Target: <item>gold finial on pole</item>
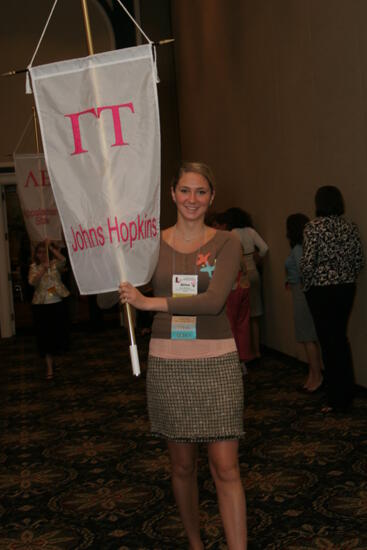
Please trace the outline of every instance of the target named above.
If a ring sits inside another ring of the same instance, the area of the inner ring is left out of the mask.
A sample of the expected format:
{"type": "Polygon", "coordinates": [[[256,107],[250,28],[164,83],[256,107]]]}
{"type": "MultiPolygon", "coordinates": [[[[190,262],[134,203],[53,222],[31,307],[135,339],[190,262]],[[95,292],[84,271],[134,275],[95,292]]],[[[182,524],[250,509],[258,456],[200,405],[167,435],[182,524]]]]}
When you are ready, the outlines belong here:
{"type": "Polygon", "coordinates": [[[162,40],[155,42],[152,43],[156,46],[158,46],[170,44],[176,41],[174,40],[176,39],[162,39],[162,40]]]}
{"type": "Polygon", "coordinates": [[[28,69],[21,69],[17,70],[11,70],[7,72],[1,74],[0,76],[12,76],[17,74],[24,73],[28,71],[28,69]]]}

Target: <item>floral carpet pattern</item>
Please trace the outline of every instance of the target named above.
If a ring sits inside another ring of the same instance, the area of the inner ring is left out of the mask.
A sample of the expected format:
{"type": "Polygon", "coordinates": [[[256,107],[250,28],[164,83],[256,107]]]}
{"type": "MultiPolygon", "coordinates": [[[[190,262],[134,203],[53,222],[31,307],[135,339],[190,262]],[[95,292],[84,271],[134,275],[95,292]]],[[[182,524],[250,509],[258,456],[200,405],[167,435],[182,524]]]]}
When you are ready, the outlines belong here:
{"type": "MultiPolygon", "coordinates": [[[[88,548],[106,550],[179,550],[188,547],[171,493],[169,467],[164,443],[149,436],[145,394],[145,367],[148,339],[139,337],[138,345],[143,374],[138,379],[131,374],[127,337],[120,327],[112,327],[100,332],[92,332],[82,327],[73,331],[71,351],[59,360],[53,381],[44,380],[44,368],[37,355],[32,334],[26,334],[0,341],[0,550],[67,550],[88,548]]],[[[305,365],[275,353],[267,353],[258,364],[250,365],[245,380],[246,405],[245,410],[246,437],[240,444],[241,471],[247,497],[249,540],[249,550],[367,550],[367,400],[365,390],[359,389],[353,411],[344,415],[322,415],[323,393],[307,395],[297,390],[305,375],[305,365]]],[[[206,460],[205,447],[201,447],[199,473],[202,533],[206,549],[226,549],[225,542],[217,507],[215,491],[206,460]]]]}

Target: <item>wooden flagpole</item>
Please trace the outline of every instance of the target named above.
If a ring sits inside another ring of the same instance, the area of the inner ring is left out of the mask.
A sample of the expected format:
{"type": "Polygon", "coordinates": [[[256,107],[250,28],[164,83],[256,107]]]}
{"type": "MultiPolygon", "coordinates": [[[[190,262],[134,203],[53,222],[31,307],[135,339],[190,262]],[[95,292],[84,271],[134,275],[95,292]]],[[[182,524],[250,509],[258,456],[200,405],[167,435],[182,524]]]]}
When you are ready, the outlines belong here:
{"type": "MultiPolygon", "coordinates": [[[[40,143],[39,138],[38,125],[37,114],[35,106],[32,106],[33,119],[34,127],[34,132],[36,148],[36,151],[39,156],[40,153],[40,143]]],[[[41,188],[41,205],[44,210],[44,205],[43,188],[41,188]]],[[[47,261],[49,265],[49,246],[50,245],[46,244],[46,249],[47,261]]],[[[40,161],[38,158],[38,166],[40,170],[40,161]]],[[[51,270],[49,266],[48,271],[51,270]]]]}
{"type": "MultiPolygon", "coordinates": [[[[130,304],[126,303],[125,302],[124,307],[128,323],[128,327],[130,339],[130,349],[132,362],[138,362],[137,352],[133,350],[136,350],[136,342],[134,326],[132,312],[130,304]]],[[[87,42],[87,46],[89,55],[93,55],[94,53],[93,43],[88,10],[87,0],[81,0],[84,22],[87,42]]],[[[133,369],[134,371],[134,364],[133,369]]]]}
{"type": "Polygon", "coordinates": [[[36,110],[35,106],[32,106],[33,118],[34,125],[35,141],[37,154],[41,153],[40,152],[40,147],[38,129],[38,125],[37,121],[36,110]]]}

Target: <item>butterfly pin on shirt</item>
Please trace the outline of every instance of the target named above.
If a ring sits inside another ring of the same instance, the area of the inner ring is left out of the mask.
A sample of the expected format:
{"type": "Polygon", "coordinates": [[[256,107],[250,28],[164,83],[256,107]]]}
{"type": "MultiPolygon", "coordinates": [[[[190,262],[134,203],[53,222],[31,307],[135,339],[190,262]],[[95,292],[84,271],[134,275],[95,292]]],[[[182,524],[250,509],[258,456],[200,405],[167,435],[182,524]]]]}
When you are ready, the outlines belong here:
{"type": "Polygon", "coordinates": [[[207,272],[210,279],[213,275],[213,271],[215,270],[215,259],[213,265],[210,265],[208,260],[211,255],[211,253],[209,252],[206,254],[199,253],[197,257],[196,265],[200,267],[200,271],[204,273],[207,272]]]}

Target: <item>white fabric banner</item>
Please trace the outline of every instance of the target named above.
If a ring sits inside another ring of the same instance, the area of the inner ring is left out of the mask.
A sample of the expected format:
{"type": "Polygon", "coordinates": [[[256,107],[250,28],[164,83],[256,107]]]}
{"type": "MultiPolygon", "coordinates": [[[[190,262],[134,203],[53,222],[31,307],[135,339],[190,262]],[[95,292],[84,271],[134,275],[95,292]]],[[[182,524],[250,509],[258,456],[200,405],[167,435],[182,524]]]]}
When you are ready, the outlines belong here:
{"type": "Polygon", "coordinates": [[[157,261],[159,248],[160,176],[160,138],[158,104],[152,48],[145,45],[32,68],[30,70],[48,170],[61,220],[73,270],[81,294],[93,294],[117,290],[120,280],[128,280],[137,287],[150,281],[157,261]]]}
{"type": "Polygon", "coordinates": [[[36,243],[47,238],[59,241],[62,239],[61,223],[56,206],[43,154],[15,154],[14,159],[17,183],[17,192],[25,222],[27,233],[32,243],[36,243]]]}

